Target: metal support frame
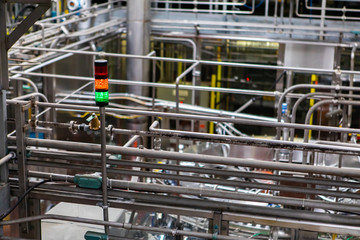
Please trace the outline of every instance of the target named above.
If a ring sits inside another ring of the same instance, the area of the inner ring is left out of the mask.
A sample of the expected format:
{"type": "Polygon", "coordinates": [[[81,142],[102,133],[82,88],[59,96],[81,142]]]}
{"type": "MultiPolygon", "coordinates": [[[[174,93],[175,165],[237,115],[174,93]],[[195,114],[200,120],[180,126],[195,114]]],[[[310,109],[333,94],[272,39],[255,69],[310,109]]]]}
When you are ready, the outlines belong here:
{"type": "MultiPolygon", "coordinates": [[[[170,201],[173,196],[169,194],[186,194],[210,196],[211,197],[225,198],[230,196],[230,194],[225,194],[225,196],[220,192],[202,190],[196,189],[185,189],[178,187],[173,187],[169,188],[153,184],[146,184],[150,186],[142,186],[146,183],[138,183],[118,181],[120,182],[113,181],[116,184],[107,184],[107,179],[106,172],[113,173],[128,172],[120,174],[135,176],[164,179],[175,179],[179,181],[195,181],[198,179],[198,182],[213,183],[217,180],[217,183],[221,183],[225,186],[228,180],[213,179],[197,178],[192,176],[187,176],[177,175],[172,178],[165,173],[160,174],[147,172],[142,169],[123,170],[121,169],[112,169],[110,166],[108,170],[107,169],[106,163],[112,164],[112,160],[107,161],[106,156],[106,137],[105,135],[107,130],[105,126],[105,109],[100,108],[101,122],[101,145],[79,144],[74,143],[72,146],[67,146],[65,142],[53,140],[49,140],[27,139],[24,133],[24,124],[25,124],[23,104],[28,104],[24,101],[9,100],[10,105],[16,103],[16,117],[22,115],[23,118],[16,119],[19,121],[16,126],[17,133],[16,138],[19,168],[19,190],[15,189],[15,194],[20,194],[26,189],[27,181],[26,170],[27,162],[29,166],[47,166],[57,168],[64,168],[65,164],[55,160],[49,164],[41,159],[29,158],[29,161],[26,161],[25,150],[26,145],[40,146],[49,147],[57,147],[63,149],[83,151],[81,150],[101,152],[101,158],[94,160],[102,163],[103,180],[102,193],[101,197],[101,191],[94,192],[98,194],[93,200],[100,202],[102,197],[102,199],[104,214],[104,221],[99,223],[105,226],[111,225],[113,223],[108,222],[107,211],[108,202],[112,204],[114,203],[113,197],[117,197],[132,196],[140,198],[148,198],[153,197],[166,198],[170,201]],[[145,190],[164,193],[164,191],[170,195],[164,196],[153,194],[153,196],[145,192],[145,190]],[[113,187],[116,188],[116,187],[120,188],[120,191],[116,191],[109,189],[113,187]],[[128,191],[120,192],[121,190],[126,190],[126,187],[128,191]],[[138,191],[136,192],[129,192],[129,190],[138,191]],[[109,194],[110,198],[107,199],[109,194]]],[[[176,84],[171,86],[171,87],[176,89],[176,94],[177,102],[174,104],[176,113],[169,113],[155,112],[155,100],[153,99],[153,112],[144,111],[117,109],[107,108],[108,113],[115,112],[126,115],[135,114],[135,113],[144,116],[152,116],[153,118],[162,116],[177,120],[176,131],[169,129],[159,129],[153,126],[147,131],[138,131],[136,137],[141,136],[157,136],[163,138],[167,138],[171,137],[181,139],[194,140],[199,139],[203,141],[227,143],[244,144],[280,148],[308,150],[313,150],[321,152],[336,152],[340,154],[345,154],[349,153],[354,154],[358,154],[360,150],[359,146],[352,146],[348,147],[344,145],[338,146],[325,146],[321,144],[301,144],[282,141],[272,140],[256,139],[248,137],[224,136],[220,136],[183,131],[179,131],[178,119],[191,119],[193,121],[202,119],[208,121],[217,119],[226,122],[241,123],[242,119],[225,119],[222,114],[218,117],[214,117],[208,112],[206,112],[207,116],[205,115],[201,116],[181,114],[179,112],[183,110],[179,104],[179,89],[185,88],[185,87],[178,84],[181,78],[191,71],[195,71],[196,67],[203,65],[216,65],[242,67],[247,67],[257,69],[266,69],[279,70],[278,74],[285,70],[291,73],[293,69],[296,72],[306,72],[311,71],[323,73],[336,73],[338,70],[328,69],[323,69],[295,67],[281,66],[281,64],[272,66],[249,64],[225,62],[219,63],[214,61],[192,60],[187,59],[183,60],[167,58],[159,58],[150,54],[146,56],[136,55],[131,55],[100,53],[95,53],[93,52],[66,50],[70,52],[63,52],[69,55],[76,54],[83,54],[97,56],[125,57],[130,59],[129,63],[134,60],[142,64],[152,59],[154,70],[156,61],[162,61],[185,62],[192,65],[176,79],[176,84]]],[[[112,146],[108,146],[108,153],[120,153],[126,155],[152,158],[173,159],[177,161],[189,161],[200,162],[229,165],[256,167],[260,168],[267,167],[269,169],[277,170],[282,169],[293,172],[297,171],[301,171],[312,174],[314,173],[325,174],[340,176],[360,176],[358,169],[335,169],[324,167],[315,168],[315,166],[299,166],[288,163],[266,163],[258,161],[246,161],[246,159],[229,158],[211,157],[207,157],[201,156],[203,159],[195,155],[174,153],[163,151],[155,151],[144,149],[138,149],[130,148],[126,145],[119,148],[112,146]]],[[[273,212],[274,219],[258,219],[252,216],[246,216],[242,219],[227,215],[226,211],[231,211],[231,209],[228,210],[221,206],[214,206],[211,210],[216,210],[213,215],[207,218],[212,219],[212,229],[214,233],[227,235],[229,228],[229,221],[245,221],[254,218],[256,222],[264,221],[266,225],[282,226],[289,227],[285,225],[286,221],[279,219],[275,209],[266,208],[266,210],[273,212]],[[216,211],[221,208],[220,212],[216,211]],[[270,220],[270,223],[265,222],[270,220]]],[[[64,191],[70,194],[68,195],[56,193],[62,198],[69,199],[78,194],[83,193],[83,198],[91,198],[84,193],[90,193],[81,189],[77,194],[75,191],[71,192],[71,190],[67,191],[66,187],[53,184],[49,184],[35,190],[30,196],[39,196],[53,198],[57,195],[52,193],[56,191],[64,191]]],[[[271,123],[262,121],[252,122],[252,124],[259,124],[259,126],[266,126],[277,127],[280,129],[288,128],[295,129],[317,129],[323,131],[332,130],[335,132],[341,132],[345,136],[345,132],[354,130],[356,132],[360,133],[360,129],[350,129],[348,128],[338,129],[334,127],[316,126],[308,126],[304,124],[271,123]]],[[[283,198],[283,206],[293,206],[309,208],[323,204],[323,209],[334,209],[338,211],[345,211],[343,207],[344,203],[335,203],[340,205],[320,203],[320,201],[309,199],[297,199],[297,202],[289,203],[287,199],[283,198]],[[315,205],[310,206],[303,206],[310,203],[315,205]]],[[[30,23],[25,21],[20,26],[20,28],[15,31],[9,36],[10,42],[5,39],[0,47],[7,49],[7,44],[13,44],[20,35],[20,29],[24,29],[30,23]]],[[[149,86],[156,87],[167,86],[169,89],[171,85],[140,82],[143,78],[140,79],[129,77],[130,80],[137,80],[127,85],[140,89],[140,88],[149,86]]],[[[319,195],[323,193],[328,196],[342,195],[351,197],[356,194],[350,193],[344,193],[339,191],[339,188],[330,195],[327,190],[311,189],[309,185],[307,191],[313,191],[312,193],[319,195]]],[[[294,97],[288,93],[296,88],[290,89],[292,84],[288,84],[288,91],[284,93],[274,92],[266,92],[274,96],[281,96],[280,104],[286,98],[287,103],[290,103],[290,97],[294,97]]],[[[233,89],[226,89],[218,88],[214,89],[197,86],[193,86],[186,87],[186,88],[194,92],[198,90],[208,91],[210,89],[210,91],[236,91],[233,89]]],[[[58,109],[78,109],[76,105],[57,104],[58,109]]],[[[247,183],[246,187],[250,188],[252,186],[258,189],[268,189],[259,183],[247,183]]],[[[246,198],[250,201],[258,202],[263,201],[271,201],[260,196],[246,198]]],[[[42,8],[48,2],[45,0],[39,0],[40,5],[38,6],[37,11],[32,13],[35,15],[40,13],[42,8]]],[[[181,166],[176,165],[172,166],[167,164],[164,168],[166,167],[173,171],[181,172],[181,166]]],[[[86,164],[83,163],[77,163],[70,166],[69,169],[78,169],[86,164]]],[[[315,230],[322,229],[323,226],[316,226],[317,228],[313,229],[311,223],[307,223],[305,227],[309,230],[315,230]]],[[[355,75],[359,73],[352,68],[348,71],[339,72],[340,74],[349,73],[355,75]]],[[[347,88],[336,86],[336,89],[347,89],[353,91],[359,91],[359,89],[353,87],[347,88]]],[[[112,133],[123,134],[124,129],[112,129],[112,133]]],[[[2,91],[2,106],[6,106],[5,97],[5,91],[2,91]]],[[[276,190],[285,189],[285,186],[270,186],[271,184],[268,185],[276,190]]],[[[325,25],[321,26],[322,35],[326,36],[325,25]]],[[[39,106],[52,107],[50,102],[42,105],[40,103],[39,106]]],[[[283,178],[284,176],[275,175],[271,176],[275,179],[283,178]]],[[[155,202],[159,208],[166,202],[155,202]]],[[[32,208],[29,201],[24,203],[28,208],[32,208]]],[[[6,108],[5,108],[2,119],[6,120],[6,108]]],[[[9,141],[12,145],[14,142],[14,137],[10,137],[9,141]]],[[[261,95],[265,93],[264,91],[256,91],[256,94],[261,95]]],[[[198,200],[198,204],[206,204],[206,201],[198,200]]],[[[249,120],[245,120],[244,125],[251,125],[249,120]]],[[[281,199],[277,196],[271,198],[273,201],[281,199]]],[[[304,181],[314,181],[314,179],[309,178],[305,178],[304,181]]],[[[336,183],[338,184],[344,182],[347,184],[352,184],[343,180],[336,183]]],[[[208,237],[217,238],[217,235],[205,235],[208,237]]],[[[138,66],[133,66],[132,71],[138,70],[138,66]]],[[[11,179],[12,183],[16,184],[18,180],[14,179],[11,179]]],[[[94,108],[83,106],[83,108],[88,110],[94,108]]],[[[96,169],[96,167],[90,165],[88,169],[96,169]]],[[[294,224],[290,226],[300,226],[295,222],[290,222],[294,224]]],[[[281,1],[282,5],[281,11],[283,12],[284,1],[281,1]]],[[[136,5],[134,0],[127,3],[136,5]]],[[[0,2],[3,3],[0,7],[5,6],[5,0],[0,2]]],[[[283,29],[283,23],[279,25],[279,29],[283,29]]],[[[292,75],[288,74],[288,80],[291,80],[292,75]]],[[[182,199],[177,199],[191,202],[187,198],[182,199]]],[[[21,2],[29,2],[29,0],[18,0],[21,2]]],[[[0,59],[1,66],[6,63],[0,59]]],[[[0,139],[0,144],[2,140],[6,143],[5,134],[4,139],[0,139]]],[[[325,89],[325,86],[319,86],[319,89],[325,89]]],[[[67,125],[64,123],[53,123],[60,125],[67,125]]],[[[358,206],[346,206],[352,209],[358,206]]],[[[64,100],[73,95],[71,94],[66,96],[64,100]]],[[[239,196],[231,195],[234,198],[240,198],[239,196]]],[[[105,232],[108,233],[108,227],[105,227],[105,232]]],[[[309,214],[308,210],[304,210],[305,214],[309,214]]],[[[56,50],[53,52],[62,52],[62,50],[56,50]]],[[[145,51],[138,54],[144,54],[149,51],[145,51]]],[[[122,205],[120,201],[114,204],[122,205]]],[[[46,51],[53,51],[43,47],[46,51]]],[[[6,77],[0,79],[2,80],[7,79],[7,72],[6,77]]],[[[238,184],[237,181],[233,181],[233,184],[238,184]]],[[[10,0],[7,2],[15,2],[15,0],[10,0]]],[[[301,216],[295,216],[294,218],[301,218],[301,216]]],[[[338,231],[337,226],[332,227],[338,231]]],[[[72,93],[75,93],[83,88],[81,88],[72,93]]],[[[356,229],[355,231],[356,234],[360,232],[356,229]]],[[[128,35],[131,35],[131,31],[128,31],[128,35]]],[[[142,38],[136,37],[137,41],[142,38]]],[[[86,80],[85,78],[79,79],[77,80],[86,80]]],[[[136,162],[130,164],[141,164],[136,162]]],[[[27,48],[17,48],[25,50],[27,48]]],[[[112,82],[116,82],[118,80],[112,80],[112,82]]],[[[241,93],[238,89],[236,93],[241,93]]],[[[127,162],[122,161],[122,165],[127,162]]],[[[113,183],[110,179],[108,183],[113,183]]],[[[27,210],[24,214],[29,214],[27,210]]],[[[163,121],[161,126],[164,128],[163,121]]],[[[150,163],[140,163],[143,164],[152,164],[150,163]]],[[[53,75],[49,74],[48,76],[52,77],[53,75]]],[[[280,87],[281,83],[276,86],[280,87]]],[[[133,137],[128,144],[134,139],[133,137]]],[[[285,213],[284,209],[280,210],[285,213]]],[[[316,221],[312,219],[308,220],[311,221],[316,221]]],[[[2,8],[1,12],[6,8],[2,8]]],[[[283,13],[281,13],[281,17],[283,17],[283,13]]],[[[0,29],[2,31],[7,28],[0,29]]],[[[148,42],[146,38],[144,42],[148,42]]],[[[123,84],[119,82],[115,84],[123,84]]],[[[30,182],[30,186],[34,183],[30,182]]],[[[327,186],[335,186],[335,184],[327,186]]],[[[353,212],[357,212],[356,208],[353,212]]],[[[180,211],[179,215],[183,215],[180,211]]],[[[138,71],[134,74],[139,74],[138,71]]],[[[79,201],[84,200],[79,198],[79,201]]],[[[256,209],[261,211],[261,208],[256,209]]],[[[339,232],[344,232],[344,229],[339,232]]],[[[0,57],[7,57],[6,55],[0,57]]],[[[249,94],[250,90],[246,92],[249,94]]],[[[297,97],[301,96],[299,93],[297,97]]],[[[57,127],[54,125],[50,127],[57,127]]],[[[83,201],[90,201],[87,199],[83,201]]],[[[330,213],[328,216],[332,217],[330,213]]],[[[353,220],[349,218],[348,221],[353,220]]],[[[31,18],[35,18],[33,15],[31,18]]],[[[31,50],[29,47],[27,50],[31,50]]],[[[193,94],[193,100],[195,95],[193,94]]],[[[65,157],[71,157],[70,155],[65,157]]],[[[162,210],[156,210],[160,212],[162,210]]],[[[302,222],[298,224],[304,224],[302,222]]],[[[130,225],[126,225],[128,228],[130,225]]],[[[149,228],[144,230],[150,230],[149,228]]],[[[325,21],[326,16],[324,16],[325,21]]],[[[57,59],[52,60],[57,61],[57,59]]],[[[353,198],[358,198],[357,196],[353,198]]],[[[141,95],[145,94],[137,94],[141,95]]]]}

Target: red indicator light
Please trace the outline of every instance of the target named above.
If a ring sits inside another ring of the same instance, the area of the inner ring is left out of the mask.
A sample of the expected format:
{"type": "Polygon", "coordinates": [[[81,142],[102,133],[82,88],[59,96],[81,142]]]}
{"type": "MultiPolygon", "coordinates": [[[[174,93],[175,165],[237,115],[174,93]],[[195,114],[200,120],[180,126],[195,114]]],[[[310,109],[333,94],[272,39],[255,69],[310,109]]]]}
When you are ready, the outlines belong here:
{"type": "Polygon", "coordinates": [[[205,128],[205,124],[200,124],[200,128],[203,128],[201,129],[205,128]]]}
{"type": "Polygon", "coordinates": [[[183,101],[180,101],[180,104],[183,104],[183,101]]]}
{"type": "Polygon", "coordinates": [[[105,79],[108,78],[107,60],[101,59],[99,60],[95,60],[95,78],[105,79]]]}
{"type": "Polygon", "coordinates": [[[250,80],[249,76],[248,78],[247,76],[246,81],[249,82],[250,80]]]}

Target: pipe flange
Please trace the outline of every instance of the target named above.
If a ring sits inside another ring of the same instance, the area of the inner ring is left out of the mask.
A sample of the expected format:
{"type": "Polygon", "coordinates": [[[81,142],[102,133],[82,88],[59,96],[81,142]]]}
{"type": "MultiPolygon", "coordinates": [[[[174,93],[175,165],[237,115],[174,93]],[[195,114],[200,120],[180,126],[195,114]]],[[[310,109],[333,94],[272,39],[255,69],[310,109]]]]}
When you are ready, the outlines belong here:
{"type": "Polygon", "coordinates": [[[113,135],[113,129],[114,129],[113,125],[108,125],[107,129],[106,129],[109,136],[112,137],[113,135]]]}
{"type": "Polygon", "coordinates": [[[78,122],[74,121],[70,121],[69,131],[74,134],[77,134],[78,133],[78,129],[76,129],[75,124],[78,122]]]}

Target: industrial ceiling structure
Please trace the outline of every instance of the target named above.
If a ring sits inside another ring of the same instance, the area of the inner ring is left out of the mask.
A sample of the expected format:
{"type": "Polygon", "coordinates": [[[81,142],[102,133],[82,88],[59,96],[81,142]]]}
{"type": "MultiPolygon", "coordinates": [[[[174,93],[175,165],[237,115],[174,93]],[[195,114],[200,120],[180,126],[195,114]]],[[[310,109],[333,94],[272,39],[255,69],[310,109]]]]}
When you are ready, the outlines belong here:
{"type": "Polygon", "coordinates": [[[357,144],[360,138],[360,100],[360,58],[357,50],[360,37],[360,2],[348,0],[70,0],[0,0],[0,239],[192,239],[292,239],[360,239],[360,148],[357,144]]]}

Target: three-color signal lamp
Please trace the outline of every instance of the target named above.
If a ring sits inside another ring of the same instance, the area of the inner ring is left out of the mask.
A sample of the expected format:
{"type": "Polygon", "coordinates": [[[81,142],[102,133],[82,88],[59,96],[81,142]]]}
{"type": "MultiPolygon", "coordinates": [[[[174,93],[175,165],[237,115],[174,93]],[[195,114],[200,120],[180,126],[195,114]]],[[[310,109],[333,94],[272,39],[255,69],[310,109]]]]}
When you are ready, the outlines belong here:
{"type": "Polygon", "coordinates": [[[102,107],[107,106],[109,102],[108,81],[108,71],[107,60],[101,59],[97,60],[95,60],[94,68],[95,76],[95,97],[96,105],[102,107]]]}

